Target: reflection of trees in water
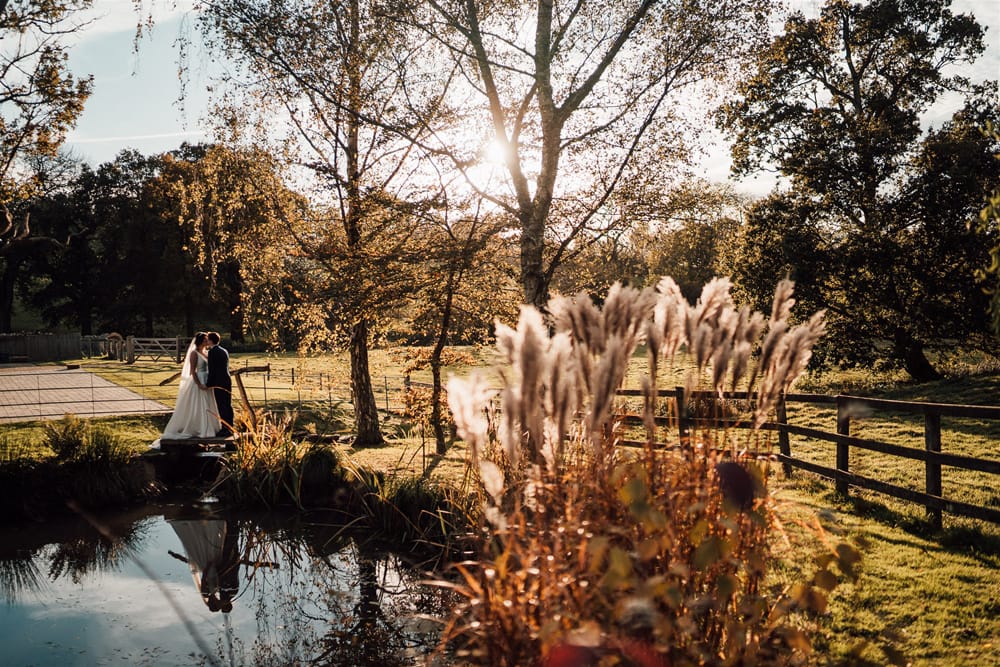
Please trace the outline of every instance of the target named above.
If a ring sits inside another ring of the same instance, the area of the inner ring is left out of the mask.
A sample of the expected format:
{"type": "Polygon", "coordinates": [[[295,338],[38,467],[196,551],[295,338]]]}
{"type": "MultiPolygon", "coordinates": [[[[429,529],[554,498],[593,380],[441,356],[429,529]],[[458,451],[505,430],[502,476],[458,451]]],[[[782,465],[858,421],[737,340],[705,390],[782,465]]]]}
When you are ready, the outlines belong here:
{"type": "MultiPolygon", "coordinates": [[[[324,665],[391,666],[416,664],[438,644],[437,625],[415,622],[416,615],[444,616],[448,603],[442,590],[421,585],[424,574],[407,566],[403,558],[380,550],[357,538],[342,526],[304,522],[300,515],[226,517],[224,513],[200,514],[227,522],[227,539],[221,551],[226,555],[219,571],[219,596],[236,605],[255,605],[256,631],[252,639],[240,639],[230,624],[229,614],[224,612],[225,628],[213,657],[204,657],[206,663],[238,665],[324,665]]],[[[12,604],[25,592],[41,590],[46,580],[67,577],[78,584],[87,573],[117,569],[130,558],[139,559],[151,525],[164,519],[146,512],[112,518],[105,527],[116,539],[108,539],[84,522],[51,523],[8,539],[0,532],[0,593],[12,604]]]]}
{"type": "Polygon", "coordinates": [[[41,583],[41,572],[33,554],[9,557],[0,555],[0,591],[6,604],[14,604],[23,592],[34,592],[40,589],[41,583]]]}
{"type": "Polygon", "coordinates": [[[69,576],[74,583],[79,583],[83,576],[95,571],[103,571],[116,570],[128,560],[135,557],[141,552],[145,535],[145,523],[136,523],[128,526],[125,534],[116,534],[114,541],[96,533],[57,544],[49,557],[49,578],[53,581],[64,576],[69,576]]]}
{"type": "Polygon", "coordinates": [[[140,552],[147,534],[147,522],[131,521],[119,526],[114,540],[107,539],[83,521],[35,527],[18,531],[17,538],[0,537],[0,542],[6,546],[0,549],[0,592],[8,604],[14,604],[24,593],[39,591],[47,577],[41,573],[46,572],[49,582],[68,576],[75,584],[91,572],[117,569],[127,560],[140,552]]]}
{"type": "Polygon", "coordinates": [[[257,635],[250,649],[237,643],[229,661],[239,664],[266,665],[347,665],[388,667],[416,664],[438,644],[437,624],[414,622],[417,615],[442,614],[446,603],[442,590],[421,585],[422,574],[408,567],[400,557],[375,549],[363,541],[354,539],[341,527],[312,524],[257,535],[259,546],[271,538],[270,557],[281,560],[280,570],[256,573],[255,585],[262,588],[256,596],[257,635]]]}
{"type": "Polygon", "coordinates": [[[399,556],[381,551],[364,540],[354,540],[350,548],[356,573],[356,595],[339,594],[335,591],[327,591],[324,601],[330,626],[320,641],[321,652],[313,664],[345,664],[379,666],[411,665],[434,649],[438,642],[437,625],[418,622],[420,616],[441,615],[446,605],[443,591],[422,584],[425,575],[409,567],[399,556]]]}

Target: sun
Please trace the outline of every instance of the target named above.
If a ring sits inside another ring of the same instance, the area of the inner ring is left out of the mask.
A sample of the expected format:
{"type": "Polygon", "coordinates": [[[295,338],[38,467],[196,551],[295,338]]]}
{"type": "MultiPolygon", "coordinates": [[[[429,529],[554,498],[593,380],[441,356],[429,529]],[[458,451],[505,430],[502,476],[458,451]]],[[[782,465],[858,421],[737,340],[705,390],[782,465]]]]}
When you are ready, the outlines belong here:
{"type": "Polygon", "coordinates": [[[486,163],[501,164],[505,164],[510,151],[505,141],[495,138],[487,141],[482,147],[480,151],[482,161],[486,163]]]}

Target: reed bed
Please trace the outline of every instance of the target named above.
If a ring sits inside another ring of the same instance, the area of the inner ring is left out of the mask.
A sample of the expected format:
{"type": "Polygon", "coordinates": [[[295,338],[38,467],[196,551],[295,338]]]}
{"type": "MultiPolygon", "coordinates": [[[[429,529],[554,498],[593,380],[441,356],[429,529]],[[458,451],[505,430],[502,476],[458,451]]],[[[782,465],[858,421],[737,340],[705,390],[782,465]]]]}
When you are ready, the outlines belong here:
{"type": "Polygon", "coordinates": [[[853,578],[860,553],[851,544],[822,542],[816,570],[795,584],[776,591],[764,587],[774,540],[785,537],[768,494],[770,436],[766,431],[702,427],[668,449],[657,445],[677,429],[657,426],[652,417],[695,407],[658,404],[657,379],[686,351],[696,360],[684,383],[689,389],[710,388],[720,396],[728,389],[758,392],[748,417],[754,427],[765,422],[777,399],[807,367],[813,345],[824,330],[821,312],[794,326],[789,320],[794,300],[790,281],[778,284],[770,317],[733,304],[730,281],[718,278],[706,285],[697,304],[689,306],[672,280],[664,277],[655,290],[614,286],[600,308],[587,295],[552,300],[547,315],[524,306],[515,329],[497,323],[499,392],[490,390],[483,375],[449,381],[448,394],[459,435],[469,446],[482,538],[478,557],[455,565],[455,578],[441,578],[440,585],[455,589],[464,601],[445,622],[441,653],[464,663],[495,666],[800,664],[810,652],[809,616],[826,610],[827,594],[846,577],[853,578]],[[629,358],[641,342],[648,351],[648,374],[642,378],[645,446],[637,450],[619,446],[622,426],[615,418],[614,396],[626,375],[629,358]]]}

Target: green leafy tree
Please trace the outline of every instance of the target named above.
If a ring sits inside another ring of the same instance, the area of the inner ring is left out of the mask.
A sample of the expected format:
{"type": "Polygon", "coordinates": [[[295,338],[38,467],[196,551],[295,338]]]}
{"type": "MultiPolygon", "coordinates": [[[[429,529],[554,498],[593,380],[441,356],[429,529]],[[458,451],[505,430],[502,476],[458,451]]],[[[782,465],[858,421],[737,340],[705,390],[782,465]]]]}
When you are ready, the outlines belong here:
{"type": "Polygon", "coordinates": [[[33,200],[29,214],[43,237],[67,239],[65,243],[52,243],[48,252],[32,254],[20,278],[20,291],[24,300],[38,311],[49,326],[67,325],[77,326],[83,335],[94,334],[94,319],[100,311],[100,295],[105,292],[100,283],[100,262],[90,241],[90,235],[97,226],[91,210],[82,201],[81,193],[89,191],[94,173],[84,164],[78,175],[69,183],[33,200]]]}
{"type": "Polygon", "coordinates": [[[208,43],[249,75],[226,88],[234,97],[223,101],[225,127],[244,139],[280,146],[287,169],[310,183],[314,210],[326,214],[307,221],[311,228],[294,236],[299,244],[299,260],[313,275],[298,277],[298,294],[315,300],[294,315],[298,324],[313,328],[304,341],[327,341],[345,338],[351,357],[351,385],[358,445],[380,444],[383,440],[369,370],[368,347],[379,326],[379,318],[413,289],[412,274],[406,267],[419,257],[406,242],[426,203],[438,194],[414,173],[413,158],[419,157],[413,142],[427,131],[427,117],[438,113],[441,90],[418,71],[422,61],[413,54],[426,40],[413,41],[412,29],[397,19],[402,6],[359,0],[337,3],[302,0],[275,2],[260,0],[202,2],[199,13],[208,43]]]}
{"type": "Polygon", "coordinates": [[[214,297],[210,285],[213,273],[202,268],[193,231],[178,222],[181,200],[174,189],[165,185],[179,178],[172,155],[144,156],[134,151],[122,151],[113,161],[100,165],[95,171],[85,166],[77,178],[60,192],[36,201],[31,216],[47,232],[70,239],[50,252],[33,256],[30,282],[24,284],[29,300],[51,324],[79,326],[81,332],[116,331],[124,334],[169,335],[177,333],[179,324],[192,334],[195,322],[214,321],[225,308],[214,297]]]}
{"type": "MultiPolygon", "coordinates": [[[[1000,236],[1000,183],[991,192],[984,207],[972,224],[973,228],[990,244],[989,263],[976,270],[977,280],[983,287],[985,293],[990,296],[989,312],[991,316],[991,323],[994,334],[1000,337],[1000,244],[998,240],[1000,236]]],[[[992,123],[988,123],[983,133],[995,142],[1000,144],[1000,133],[992,123]]],[[[1000,152],[993,157],[1000,161],[1000,152]]]]}
{"type": "MultiPolygon", "coordinates": [[[[151,185],[170,221],[178,226],[186,244],[188,259],[184,266],[186,292],[183,303],[195,305],[207,295],[218,308],[215,318],[227,322],[230,336],[240,342],[249,331],[280,346],[278,321],[287,314],[287,305],[275,288],[288,272],[287,256],[295,246],[292,234],[301,224],[306,205],[304,200],[286,186],[280,175],[280,166],[273,156],[260,149],[187,144],[165,156],[159,174],[151,185]]],[[[194,311],[189,308],[184,311],[187,330],[194,331],[194,311]]]]}
{"type": "Polygon", "coordinates": [[[5,0],[0,0],[0,332],[10,332],[14,291],[22,267],[32,255],[54,248],[62,240],[33,232],[27,202],[40,194],[39,171],[30,167],[31,158],[55,155],[68,130],[73,127],[91,90],[92,78],[75,78],[67,69],[65,40],[84,27],[72,18],[91,5],[90,0],[25,0],[11,5],[5,0]]]}
{"type": "Polygon", "coordinates": [[[773,193],[749,211],[736,278],[740,287],[760,305],[775,277],[789,274],[796,282],[798,299],[828,311],[827,357],[846,363],[866,363],[879,359],[903,366],[917,380],[939,375],[925,353],[931,348],[945,349],[982,333],[982,319],[968,314],[982,311],[981,297],[968,288],[973,267],[982,264],[982,248],[965,227],[995,170],[986,160],[994,146],[974,137],[973,128],[995,114],[995,86],[976,89],[962,76],[946,76],[950,66],[971,62],[983,51],[983,30],[972,16],[952,14],[949,0],[877,0],[867,3],[828,0],[815,19],[793,12],[780,35],[758,54],[747,78],[740,85],[740,100],[724,107],[719,125],[735,130],[734,169],[743,174],[771,164],[789,179],[790,187],[773,193]],[[946,90],[964,90],[967,104],[948,124],[928,132],[921,128],[921,114],[946,90]]]}

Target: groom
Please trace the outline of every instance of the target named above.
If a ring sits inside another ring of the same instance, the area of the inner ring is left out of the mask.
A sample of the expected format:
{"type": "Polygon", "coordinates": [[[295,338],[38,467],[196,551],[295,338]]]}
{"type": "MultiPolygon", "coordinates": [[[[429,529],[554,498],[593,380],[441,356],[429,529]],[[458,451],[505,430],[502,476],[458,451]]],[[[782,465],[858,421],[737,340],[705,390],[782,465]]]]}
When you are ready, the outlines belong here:
{"type": "Polygon", "coordinates": [[[213,331],[208,333],[208,338],[211,343],[211,347],[208,352],[208,375],[206,385],[213,389],[220,419],[222,423],[222,429],[215,435],[219,437],[227,437],[232,435],[234,416],[231,399],[231,393],[232,385],[229,370],[229,354],[220,344],[221,339],[218,333],[213,331]]]}

